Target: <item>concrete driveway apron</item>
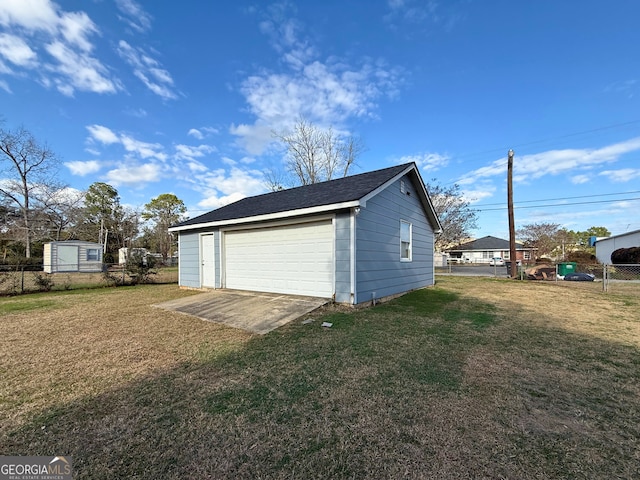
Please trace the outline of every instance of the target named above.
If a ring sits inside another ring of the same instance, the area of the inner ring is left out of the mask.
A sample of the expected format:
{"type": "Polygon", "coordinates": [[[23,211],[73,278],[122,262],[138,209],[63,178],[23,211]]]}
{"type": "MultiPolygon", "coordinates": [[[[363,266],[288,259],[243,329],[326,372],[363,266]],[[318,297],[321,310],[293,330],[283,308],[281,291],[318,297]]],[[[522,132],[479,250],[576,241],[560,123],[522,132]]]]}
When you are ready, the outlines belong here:
{"type": "Polygon", "coordinates": [[[329,299],[278,294],[232,290],[215,290],[153,305],[157,307],[194,316],[203,320],[216,322],[260,334],[265,334],[328,303],[329,299]]]}

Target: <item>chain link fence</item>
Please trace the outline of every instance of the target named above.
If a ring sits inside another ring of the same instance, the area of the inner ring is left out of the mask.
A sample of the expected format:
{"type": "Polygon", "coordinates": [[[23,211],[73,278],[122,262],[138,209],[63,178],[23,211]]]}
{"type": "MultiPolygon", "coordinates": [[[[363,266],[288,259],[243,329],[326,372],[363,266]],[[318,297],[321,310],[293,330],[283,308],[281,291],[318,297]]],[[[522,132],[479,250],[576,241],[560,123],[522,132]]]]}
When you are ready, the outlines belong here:
{"type": "Polygon", "coordinates": [[[93,268],[89,271],[77,271],[80,267],[76,264],[62,265],[58,264],[57,273],[49,273],[45,272],[42,265],[22,265],[1,264],[0,269],[0,296],[16,295],[28,293],[85,288],[95,288],[111,286],[130,285],[145,283],[178,283],[178,266],[141,267],[135,268],[120,264],[103,264],[98,268],[93,268]]]}
{"type": "Polygon", "coordinates": [[[622,265],[618,264],[616,265],[604,265],[603,272],[603,291],[608,292],[626,294],[633,294],[640,295],[640,264],[628,264],[622,265]]]}
{"type": "Polygon", "coordinates": [[[605,264],[588,264],[576,263],[574,272],[566,275],[559,274],[559,265],[554,266],[556,270],[555,280],[558,284],[563,286],[584,289],[598,293],[602,292],[615,294],[636,296],[640,298],[640,264],[619,265],[605,264]]]}

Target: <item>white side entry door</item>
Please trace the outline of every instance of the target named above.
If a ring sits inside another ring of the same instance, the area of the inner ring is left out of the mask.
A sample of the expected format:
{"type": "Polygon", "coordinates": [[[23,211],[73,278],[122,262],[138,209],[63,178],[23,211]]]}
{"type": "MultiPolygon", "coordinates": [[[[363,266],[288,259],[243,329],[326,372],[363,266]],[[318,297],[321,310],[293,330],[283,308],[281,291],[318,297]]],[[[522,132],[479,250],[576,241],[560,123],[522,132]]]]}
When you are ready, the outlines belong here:
{"type": "Polygon", "coordinates": [[[212,234],[201,235],[201,286],[206,287],[215,288],[215,262],[214,239],[214,235],[212,234]]]}

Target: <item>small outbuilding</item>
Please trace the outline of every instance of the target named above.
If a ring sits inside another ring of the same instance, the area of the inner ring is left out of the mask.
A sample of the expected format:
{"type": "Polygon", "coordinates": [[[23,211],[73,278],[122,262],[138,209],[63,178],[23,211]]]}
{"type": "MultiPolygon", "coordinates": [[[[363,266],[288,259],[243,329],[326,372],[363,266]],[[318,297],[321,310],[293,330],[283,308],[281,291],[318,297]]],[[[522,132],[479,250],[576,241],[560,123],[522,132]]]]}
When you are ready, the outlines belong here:
{"type": "Polygon", "coordinates": [[[246,198],[173,226],[168,230],[179,234],[179,285],[192,288],[224,288],[332,298],[339,303],[360,304],[434,284],[434,235],[442,229],[416,165],[409,163],[371,172],[246,198]]]}
{"type": "Polygon", "coordinates": [[[72,272],[81,272],[90,273],[101,272],[103,267],[102,244],[77,240],[69,240],[67,241],[55,241],[44,244],[43,264],[45,273],[72,272]]]}

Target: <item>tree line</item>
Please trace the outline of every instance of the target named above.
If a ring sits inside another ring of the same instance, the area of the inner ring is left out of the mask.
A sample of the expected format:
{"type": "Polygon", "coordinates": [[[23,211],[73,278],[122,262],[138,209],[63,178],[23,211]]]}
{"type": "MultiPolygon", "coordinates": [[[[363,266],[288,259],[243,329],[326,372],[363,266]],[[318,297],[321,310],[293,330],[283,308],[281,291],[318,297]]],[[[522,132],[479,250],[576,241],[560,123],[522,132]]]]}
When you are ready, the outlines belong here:
{"type": "Polygon", "coordinates": [[[169,226],[184,219],[186,208],[183,202],[173,194],[166,193],[154,198],[139,211],[121,204],[119,193],[116,188],[106,183],[95,182],[85,191],[79,191],[69,188],[58,180],[59,159],[48,146],[37,141],[33,135],[22,126],[14,130],[0,129],[0,249],[0,260],[4,263],[41,263],[43,244],[50,241],[82,240],[100,243],[104,246],[104,259],[106,263],[116,263],[119,247],[142,247],[161,254],[165,262],[175,251],[176,241],[168,231],[169,226]]]}
{"type": "Polygon", "coordinates": [[[535,248],[537,257],[557,258],[570,260],[584,261],[594,260],[595,248],[590,245],[590,237],[608,237],[612,233],[605,227],[595,226],[583,231],[577,231],[566,229],[555,223],[547,222],[541,222],[524,225],[516,231],[517,238],[523,242],[525,247],[535,248]]]}

